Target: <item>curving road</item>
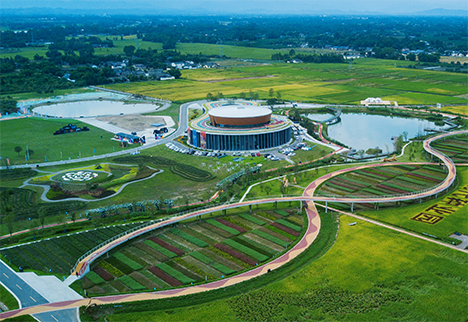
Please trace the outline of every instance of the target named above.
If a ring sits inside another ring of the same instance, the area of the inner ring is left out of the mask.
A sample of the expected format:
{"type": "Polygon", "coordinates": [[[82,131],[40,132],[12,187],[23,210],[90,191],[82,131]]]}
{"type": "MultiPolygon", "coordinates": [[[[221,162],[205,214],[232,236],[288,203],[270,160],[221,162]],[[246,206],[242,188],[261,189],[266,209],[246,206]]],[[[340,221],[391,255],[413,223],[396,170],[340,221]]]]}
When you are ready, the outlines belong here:
{"type": "MultiPolygon", "coordinates": [[[[6,312],[0,314],[0,319],[18,316],[26,314],[34,314],[74,308],[91,304],[97,304],[122,303],[143,300],[150,300],[175,297],[185,295],[194,294],[206,291],[225,287],[236,284],[267,273],[271,270],[275,269],[292,260],[308,248],[318,235],[320,228],[320,219],[314,201],[331,201],[347,203],[354,202],[389,202],[422,198],[442,192],[454,182],[456,175],[455,167],[451,159],[431,147],[429,143],[444,137],[468,132],[468,131],[459,131],[455,132],[442,134],[424,141],[424,149],[442,160],[448,171],[446,179],[439,185],[427,191],[419,193],[392,197],[364,198],[340,198],[314,197],[314,193],[321,183],[330,178],[345,172],[365,167],[382,166],[382,164],[366,165],[340,170],[317,179],[308,186],[301,197],[272,198],[248,201],[232,204],[218,206],[171,218],[163,222],[159,222],[113,241],[97,250],[82,260],[77,266],[75,272],[84,273],[89,270],[89,265],[100,256],[118,245],[130,239],[152,230],[189,218],[210,212],[261,203],[283,201],[306,200],[308,205],[307,209],[308,227],[302,239],[288,252],[264,265],[244,273],[231,277],[202,285],[157,292],[98,297],[89,299],[76,300],[45,304],[6,312]]],[[[392,163],[387,165],[396,165],[392,163]]]]}

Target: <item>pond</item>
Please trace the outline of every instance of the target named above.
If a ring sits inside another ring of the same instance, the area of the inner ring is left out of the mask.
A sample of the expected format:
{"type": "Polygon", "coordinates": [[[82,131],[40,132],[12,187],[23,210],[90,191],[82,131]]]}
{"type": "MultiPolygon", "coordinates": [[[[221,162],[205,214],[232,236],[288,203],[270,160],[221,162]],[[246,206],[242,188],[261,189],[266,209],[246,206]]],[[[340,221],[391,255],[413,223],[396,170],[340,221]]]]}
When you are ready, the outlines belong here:
{"type": "Polygon", "coordinates": [[[71,102],[40,106],[33,109],[34,112],[42,115],[46,115],[54,117],[61,117],[65,118],[76,117],[91,117],[109,115],[130,114],[150,112],[154,111],[159,107],[158,105],[145,103],[139,104],[128,104],[121,101],[99,100],[92,100],[88,101],[83,101],[71,102]]]}
{"type": "MultiPolygon", "coordinates": [[[[372,148],[379,147],[385,154],[387,151],[387,145],[389,153],[395,151],[392,137],[397,137],[406,131],[408,134],[408,138],[426,134],[425,129],[434,129],[439,130],[447,128],[449,126],[437,126],[434,122],[413,118],[407,118],[377,115],[370,115],[363,113],[347,113],[341,115],[341,122],[328,126],[328,136],[356,150],[365,150],[372,148]]],[[[308,114],[307,117],[312,120],[323,121],[331,117],[333,114],[308,114]]]]}

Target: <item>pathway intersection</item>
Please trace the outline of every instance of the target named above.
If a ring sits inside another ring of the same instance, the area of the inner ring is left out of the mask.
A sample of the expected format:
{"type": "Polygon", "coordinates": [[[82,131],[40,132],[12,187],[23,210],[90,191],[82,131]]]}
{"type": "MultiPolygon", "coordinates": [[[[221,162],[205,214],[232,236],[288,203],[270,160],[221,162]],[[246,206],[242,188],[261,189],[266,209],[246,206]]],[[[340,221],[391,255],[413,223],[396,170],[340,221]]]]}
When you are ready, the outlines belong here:
{"type": "MultiPolygon", "coordinates": [[[[363,165],[337,171],[325,175],[312,182],[304,191],[301,197],[270,198],[223,205],[197,211],[165,220],[151,225],[115,240],[90,254],[79,262],[74,271],[75,277],[77,272],[82,275],[88,271],[91,263],[105,253],[126,241],[149,231],[189,218],[210,212],[256,204],[278,201],[304,201],[308,204],[306,210],[308,221],[307,230],[300,241],[285,254],[261,266],[247,272],[227,278],[201,285],[163,291],[98,297],[52,303],[46,303],[26,308],[0,313],[0,319],[19,316],[27,314],[34,314],[75,308],[92,304],[101,305],[115,303],[122,303],[145,300],[153,300],[193,294],[226,287],[266,274],[271,270],[277,269],[286,263],[294,259],[312,245],[320,230],[320,217],[316,208],[314,201],[353,203],[362,202],[388,202],[417,199],[435,195],[442,192],[451,186],[455,180],[456,174],[455,166],[451,159],[431,147],[430,143],[438,139],[457,134],[467,134],[468,131],[456,131],[458,132],[445,133],[429,139],[424,142],[424,149],[441,160],[446,168],[448,173],[446,179],[437,186],[422,192],[389,197],[381,196],[374,198],[365,197],[360,198],[338,197],[333,198],[327,197],[314,197],[315,190],[324,182],[330,178],[345,172],[365,168],[385,165],[389,164],[381,164],[363,165]]],[[[392,163],[392,165],[399,164],[409,164],[407,163],[392,163]]],[[[452,248],[451,245],[442,244],[444,246],[452,248]]],[[[366,219],[369,223],[373,221],[366,219]]],[[[374,222],[382,226],[383,224],[374,222]]]]}

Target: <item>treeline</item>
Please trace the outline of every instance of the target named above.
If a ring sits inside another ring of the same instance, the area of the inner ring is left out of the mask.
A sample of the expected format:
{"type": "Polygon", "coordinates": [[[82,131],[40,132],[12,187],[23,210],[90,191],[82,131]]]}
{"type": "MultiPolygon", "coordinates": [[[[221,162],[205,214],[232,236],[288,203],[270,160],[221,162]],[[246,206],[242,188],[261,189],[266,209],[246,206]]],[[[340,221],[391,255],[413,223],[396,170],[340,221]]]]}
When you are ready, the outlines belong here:
{"type": "Polygon", "coordinates": [[[294,59],[298,59],[305,63],[343,63],[345,60],[342,55],[332,54],[295,54],[294,50],[291,50],[289,54],[285,54],[277,53],[272,55],[270,59],[274,60],[289,61],[294,59]]]}

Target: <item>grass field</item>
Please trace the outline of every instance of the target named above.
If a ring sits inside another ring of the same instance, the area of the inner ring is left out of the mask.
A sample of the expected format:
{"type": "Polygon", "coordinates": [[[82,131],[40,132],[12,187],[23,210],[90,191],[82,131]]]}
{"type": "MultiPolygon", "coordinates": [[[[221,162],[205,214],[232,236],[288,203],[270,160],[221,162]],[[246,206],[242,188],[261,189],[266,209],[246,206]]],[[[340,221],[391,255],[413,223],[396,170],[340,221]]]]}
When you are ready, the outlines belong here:
{"type": "Polygon", "coordinates": [[[270,88],[281,93],[282,99],[289,100],[336,104],[359,104],[360,100],[370,97],[380,97],[385,100],[397,101],[400,105],[407,104],[433,104],[437,103],[467,105],[466,98],[459,97],[467,94],[466,85],[466,78],[460,74],[401,68],[395,66],[393,61],[370,59],[361,59],[354,62],[352,69],[346,64],[302,64],[298,65],[280,64],[272,64],[263,66],[245,67],[236,67],[213,70],[183,70],[182,79],[169,82],[151,82],[111,85],[115,89],[151,96],[167,98],[171,100],[186,101],[205,98],[208,92],[214,93],[220,92],[227,96],[238,96],[242,93],[248,94],[249,90],[257,92],[262,99],[268,98],[268,92],[270,88]]]}
{"type": "Polygon", "coordinates": [[[2,303],[10,310],[18,309],[20,307],[19,306],[18,302],[10,292],[5,288],[1,285],[0,286],[0,302],[2,303]]]}
{"type": "Polygon", "coordinates": [[[26,162],[32,164],[47,161],[56,161],[81,158],[113,152],[122,150],[117,141],[111,141],[113,134],[77,120],[61,119],[44,119],[32,117],[28,118],[0,121],[0,133],[1,137],[0,148],[0,154],[2,158],[2,165],[6,165],[6,158],[9,158],[11,165],[26,163],[25,158],[26,147],[34,151],[34,154],[30,154],[30,159],[26,162]],[[87,126],[90,130],[86,132],[80,132],[57,135],[52,135],[55,131],[70,123],[75,124],[79,127],[87,126]],[[22,151],[18,154],[13,149],[17,146],[22,147],[22,151]]]}
{"type": "MultiPolygon", "coordinates": [[[[328,252],[316,261],[310,262],[300,270],[281,277],[276,276],[276,280],[256,290],[254,284],[245,289],[238,285],[240,295],[229,298],[202,296],[210,301],[182,299],[179,305],[169,307],[159,301],[152,305],[139,304],[125,305],[121,308],[107,310],[105,319],[109,321],[197,321],[201,320],[220,321],[309,321],[466,321],[467,302],[458,300],[465,297],[468,278],[468,262],[465,254],[407,236],[358,220],[356,226],[349,226],[355,219],[342,216],[339,234],[336,242],[328,252]],[[161,309],[154,309],[159,302],[161,309]],[[109,314],[113,311],[119,314],[109,314]]],[[[91,316],[81,314],[82,321],[91,321],[91,316]]],[[[104,321],[104,315],[98,321],[104,321]]]]}

